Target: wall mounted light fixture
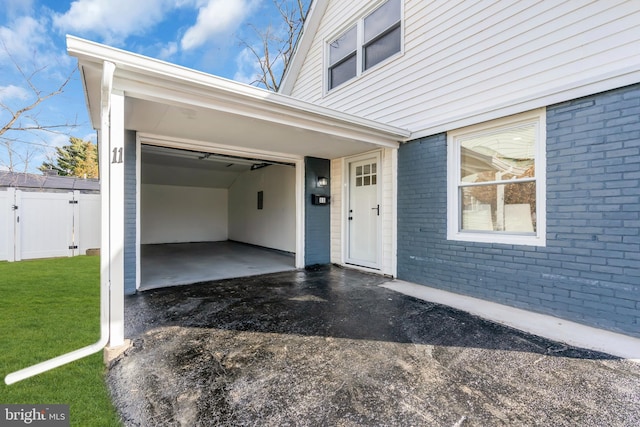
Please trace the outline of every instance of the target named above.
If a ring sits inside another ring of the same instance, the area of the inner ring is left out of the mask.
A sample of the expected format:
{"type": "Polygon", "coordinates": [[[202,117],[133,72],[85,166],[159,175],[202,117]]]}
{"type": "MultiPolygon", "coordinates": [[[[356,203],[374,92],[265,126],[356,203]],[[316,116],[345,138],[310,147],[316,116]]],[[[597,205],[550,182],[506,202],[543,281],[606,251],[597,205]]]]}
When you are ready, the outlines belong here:
{"type": "Polygon", "coordinates": [[[317,187],[326,187],[328,184],[328,178],[324,177],[318,177],[317,180],[317,187]]]}

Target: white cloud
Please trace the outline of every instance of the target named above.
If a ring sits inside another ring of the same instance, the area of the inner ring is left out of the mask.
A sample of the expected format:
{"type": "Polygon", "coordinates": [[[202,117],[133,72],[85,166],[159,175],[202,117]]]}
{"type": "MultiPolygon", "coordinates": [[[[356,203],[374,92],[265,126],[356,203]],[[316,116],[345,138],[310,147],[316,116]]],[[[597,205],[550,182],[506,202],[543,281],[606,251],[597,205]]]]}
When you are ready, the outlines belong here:
{"type": "Polygon", "coordinates": [[[11,17],[19,16],[27,13],[32,10],[33,0],[3,0],[2,8],[5,10],[6,16],[11,17]]]}
{"type": "Polygon", "coordinates": [[[29,92],[23,88],[18,86],[12,85],[6,86],[0,86],[0,102],[5,103],[12,100],[25,100],[29,98],[29,92]]]}
{"type": "Polygon", "coordinates": [[[12,20],[0,28],[0,62],[7,66],[3,70],[6,80],[2,83],[6,83],[10,76],[25,81],[18,76],[18,66],[28,75],[35,72],[34,81],[41,80],[45,75],[52,79],[66,78],[69,72],[68,67],[72,64],[72,60],[60,46],[56,44],[50,30],[50,21],[45,15],[37,19],[30,16],[23,16],[12,20]]]}
{"type": "Polygon", "coordinates": [[[54,152],[54,148],[57,147],[61,147],[65,145],[69,144],[69,136],[61,134],[54,134],[48,138],[49,150],[50,151],[54,152]]]}
{"type": "Polygon", "coordinates": [[[83,141],[90,141],[95,144],[97,144],[97,135],[95,131],[94,131],[84,135],[82,138],[83,141]]]}
{"type": "Polygon", "coordinates": [[[176,42],[169,42],[166,46],[162,48],[158,54],[158,57],[161,59],[166,60],[173,56],[173,55],[177,53],[178,49],[178,46],[176,42]]]}
{"type": "Polygon", "coordinates": [[[187,30],[181,40],[181,49],[186,50],[193,49],[203,45],[211,38],[217,35],[228,34],[234,31],[254,9],[254,7],[258,2],[254,0],[236,0],[232,1],[224,0],[210,0],[200,8],[196,24],[187,30]]]}
{"type": "Polygon", "coordinates": [[[261,71],[256,57],[247,46],[236,56],[236,65],[237,69],[235,75],[233,76],[233,80],[243,83],[250,84],[254,84],[260,77],[261,71]]]}
{"type": "MultiPolygon", "coordinates": [[[[75,0],[71,5],[70,9],[64,14],[55,14],[53,18],[54,26],[65,32],[77,32],[83,34],[95,34],[103,38],[105,42],[110,43],[124,40],[129,36],[135,34],[141,34],[165,18],[165,13],[176,6],[176,2],[169,0],[75,0]]],[[[187,2],[179,2],[180,6],[187,2]]]]}
{"type": "Polygon", "coordinates": [[[18,61],[34,56],[35,52],[41,47],[50,44],[46,30],[48,26],[46,20],[37,20],[28,16],[23,16],[12,21],[9,26],[0,27],[0,41],[4,44],[0,48],[0,59],[5,59],[7,51],[18,61]]]}

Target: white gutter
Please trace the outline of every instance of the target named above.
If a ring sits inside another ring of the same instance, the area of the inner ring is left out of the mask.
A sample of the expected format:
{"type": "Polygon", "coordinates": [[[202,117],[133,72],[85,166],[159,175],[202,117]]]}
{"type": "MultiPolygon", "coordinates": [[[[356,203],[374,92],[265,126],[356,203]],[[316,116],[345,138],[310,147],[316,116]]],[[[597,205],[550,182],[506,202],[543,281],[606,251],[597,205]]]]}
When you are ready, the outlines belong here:
{"type": "MultiPolygon", "coordinates": [[[[101,263],[100,316],[100,338],[96,343],[31,366],[9,374],[5,378],[5,383],[9,385],[91,355],[103,350],[109,341],[110,329],[110,279],[108,230],[105,234],[105,220],[109,223],[108,219],[109,205],[102,200],[102,217],[103,227],[101,249],[101,263]]],[[[101,192],[103,199],[109,195],[109,184],[108,161],[109,157],[108,153],[109,123],[110,103],[115,67],[113,63],[104,61],[103,66],[101,104],[101,118],[102,122],[100,140],[103,149],[100,157],[103,164],[101,170],[101,192]]]]}

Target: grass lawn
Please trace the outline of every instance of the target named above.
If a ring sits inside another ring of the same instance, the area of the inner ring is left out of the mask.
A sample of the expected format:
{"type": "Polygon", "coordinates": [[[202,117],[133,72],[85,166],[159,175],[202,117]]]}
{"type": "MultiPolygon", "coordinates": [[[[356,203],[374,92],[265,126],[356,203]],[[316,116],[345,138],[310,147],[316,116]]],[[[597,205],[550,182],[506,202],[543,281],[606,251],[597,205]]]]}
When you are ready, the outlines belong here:
{"type": "Polygon", "coordinates": [[[72,426],[121,426],[118,417],[112,405],[103,379],[105,367],[102,361],[102,352],[9,386],[4,383],[4,377],[11,372],[96,342],[99,337],[99,257],[80,257],[24,261],[14,263],[0,262],[0,374],[2,378],[0,386],[0,404],[70,404],[70,421],[72,426]]]}

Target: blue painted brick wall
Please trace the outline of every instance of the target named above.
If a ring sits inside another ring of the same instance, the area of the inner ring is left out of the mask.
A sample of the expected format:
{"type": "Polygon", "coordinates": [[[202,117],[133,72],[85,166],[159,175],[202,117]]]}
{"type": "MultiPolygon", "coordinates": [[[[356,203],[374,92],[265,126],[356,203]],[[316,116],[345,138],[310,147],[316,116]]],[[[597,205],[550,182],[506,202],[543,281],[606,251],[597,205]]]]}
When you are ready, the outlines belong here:
{"type": "Polygon", "coordinates": [[[446,240],[446,134],[441,134],[403,144],[399,151],[398,202],[398,278],[510,305],[640,337],[640,84],[547,107],[547,247],[537,247],[459,242],[446,240]]]}
{"type": "Polygon", "coordinates": [[[124,182],[124,217],[125,225],[124,248],[124,280],[125,294],[132,294],[136,292],[136,133],[133,131],[125,131],[124,162],[125,173],[124,182]]]}
{"type": "Polygon", "coordinates": [[[307,157],[305,160],[305,265],[308,266],[319,264],[326,264],[330,263],[330,209],[329,205],[312,205],[311,200],[311,195],[316,194],[330,196],[329,186],[322,188],[317,188],[317,179],[319,176],[330,178],[330,161],[326,159],[307,157]]]}

